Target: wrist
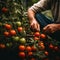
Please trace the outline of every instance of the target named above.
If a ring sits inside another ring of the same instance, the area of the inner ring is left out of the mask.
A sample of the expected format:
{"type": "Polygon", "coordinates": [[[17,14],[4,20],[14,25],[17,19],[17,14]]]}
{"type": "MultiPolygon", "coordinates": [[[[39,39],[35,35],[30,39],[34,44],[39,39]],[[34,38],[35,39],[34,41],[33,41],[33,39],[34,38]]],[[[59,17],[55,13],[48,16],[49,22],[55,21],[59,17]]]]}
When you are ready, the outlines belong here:
{"type": "Polygon", "coordinates": [[[34,20],[35,21],[37,20],[34,18],[30,19],[29,20],[31,24],[34,20]]]}
{"type": "Polygon", "coordinates": [[[60,30],[60,24],[57,24],[58,30],[60,30]]]}
{"type": "Polygon", "coordinates": [[[30,17],[29,20],[31,20],[31,21],[35,19],[34,17],[30,17]]]}

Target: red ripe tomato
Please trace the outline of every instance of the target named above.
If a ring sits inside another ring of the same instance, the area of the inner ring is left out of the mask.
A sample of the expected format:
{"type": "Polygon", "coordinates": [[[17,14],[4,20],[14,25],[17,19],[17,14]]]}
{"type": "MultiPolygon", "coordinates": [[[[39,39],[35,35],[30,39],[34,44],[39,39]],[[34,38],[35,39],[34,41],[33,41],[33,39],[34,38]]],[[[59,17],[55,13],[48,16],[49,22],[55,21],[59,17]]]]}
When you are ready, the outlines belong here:
{"type": "Polygon", "coordinates": [[[59,50],[57,45],[56,47],[55,45],[54,50],[57,51],[59,50]]]}
{"type": "Polygon", "coordinates": [[[46,35],[45,34],[41,34],[40,37],[44,39],[46,38],[46,35]]]}
{"type": "Polygon", "coordinates": [[[14,30],[10,30],[10,35],[16,35],[16,31],[14,30]]]}
{"type": "Polygon", "coordinates": [[[30,47],[32,48],[32,51],[36,51],[38,49],[34,46],[30,47]]]}
{"type": "Polygon", "coordinates": [[[24,51],[25,50],[25,46],[24,45],[20,45],[19,48],[20,51],[24,51]]]}
{"type": "Polygon", "coordinates": [[[32,56],[33,54],[33,52],[28,52],[28,56],[32,56]]]}
{"type": "Polygon", "coordinates": [[[9,32],[5,31],[4,34],[4,36],[8,37],[9,36],[9,32]]]}
{"type": "Polygon", "coordinates": [[[35,58],[31,58],[31,60],[37,60],[35,58]]]}
{"type": "Polygon", "coordinates": [[[3,7],[2,10],[2,12],[6,13],[8,10],[6,7],[3,7]]]}
{"type": "Polygon", "coordinates": [[[19,57],[24,58],[25,56],[25,52],[19,52],[19,57]]]}
{"type": "Polygon", "coordinates": [[[39,32],[35,32],[34,35],[34,36],[39,37],[40,35],[40,33],[39,32]]]}
{"type": "Polygon", "coordinates": [[[23,28],[22,27],[18,27],[18,32],[22,32],[23,28]]]}
{"type": "Polygon", "coordinates": [[[44,45],[44,41],[43,43],[41,40],[40,45],[44,45]]]}
{"type": "Polygon", "coordinates": [[[40,40],[40,38],[38,37],[34,37],[34,40],[40,40]]]}
{"type": "Polygon", "coordinates": [[[5,28],[7,29],[11,29],[11,25],[9,24],[5,24],[5,28]]]}
{"type": "Polygon", "coordinates": [[[0,44],[0,48],[2,48],[2,49],[6,47],[5,44],[0,44]]]}
{"type": "Polygon", "coordinates": [[[44,54],[48,56],[48,52],[47,51],[43,52],[46,53],[44,54]]]}
{"type": "Polygon", "coordinates": [[[53,49],[54,47],[51,43],[49,46],[50,49],[53,49]]]}
{"type": "Polygon", "coordinates": [[[40,50],[44,50],[45,48],[44,44],[43,46],[42,44],[40,50]]]}
{"type": "Polygon", "coordinates": [[[26,49],[27,52],[31,52],[32,50],[33,49],[29,46],[27,46],[26,49]]]}

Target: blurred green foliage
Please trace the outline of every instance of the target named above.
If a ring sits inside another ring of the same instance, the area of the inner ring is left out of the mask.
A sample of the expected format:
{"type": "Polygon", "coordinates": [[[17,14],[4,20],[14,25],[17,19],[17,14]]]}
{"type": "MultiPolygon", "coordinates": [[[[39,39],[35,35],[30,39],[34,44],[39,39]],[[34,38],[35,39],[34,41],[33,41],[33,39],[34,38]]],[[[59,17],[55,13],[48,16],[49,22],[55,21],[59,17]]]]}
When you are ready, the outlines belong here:
{"type": "Polygon", "coordinates": [[[32,3],[35,3],[39,1],[40,0],[32,0],[32,3]]]}
{"type": "Polygon", "coordinates": [[[27,0],[27,5],[30,6],[39,1],[37,0],[27,0]]]}

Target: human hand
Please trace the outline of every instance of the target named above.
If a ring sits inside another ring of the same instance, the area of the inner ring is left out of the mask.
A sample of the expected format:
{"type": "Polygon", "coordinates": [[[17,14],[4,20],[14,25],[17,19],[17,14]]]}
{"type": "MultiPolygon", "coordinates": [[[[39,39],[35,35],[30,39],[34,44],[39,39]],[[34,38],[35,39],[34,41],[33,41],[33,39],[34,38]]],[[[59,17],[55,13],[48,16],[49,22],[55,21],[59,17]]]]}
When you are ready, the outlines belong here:
{"type": "Polygon", "coordinates": [[[58,30],[59,30],[59,24],[49,24],[43,28],[43,31],[47,33],[53,33],[58,30]]]}
{"type": "Polygon", "coordinates": [[[30,26],[33,30],[40,31],[40,26],[38,22],[37,23],[36,19],[34,19],[30,21],[30,26]]]}

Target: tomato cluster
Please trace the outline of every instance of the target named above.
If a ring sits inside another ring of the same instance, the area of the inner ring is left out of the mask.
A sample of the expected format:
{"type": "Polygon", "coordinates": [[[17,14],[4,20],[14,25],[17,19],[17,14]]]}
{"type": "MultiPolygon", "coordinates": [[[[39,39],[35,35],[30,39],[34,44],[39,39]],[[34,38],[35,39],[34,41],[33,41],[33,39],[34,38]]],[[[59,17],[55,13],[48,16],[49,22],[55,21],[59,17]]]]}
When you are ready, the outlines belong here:
{"type": "Polygon", "coordinates": [[[38,32],[35,32],[34,35],[34,40],[39,40],[40,38],[45,39],[46,39],[46,35],[42,33],[38,32]]]}
{"type": "Polygon", "coordinates": [[[51,43],[49,44],[49,48],[55,51],[58,51],[59,49],[59,48],[56,44],[56,46],[51,43]]]}
{"type": "MultiPolygon", "coordinates": [[[[7,23],[5,25],[4,23],[4,28],[7,29],[3,32],[4,36],[8,37],[9,36],[13,36],[17,34],[16,30],[14,29],[12,29],[12,25],[7,23]]],[[[23,28],[21,27],[17,27],[17,31],[20,32],[24,31],[23,30],[23,28]]]]}
{"type": "Polygon", "coordinates": [[[22,59],[26,57],[27,56],[32,56],[33,55],[33,51],[36,51],[36,48],[33,46],[31,46],[19,45],[18,49],[19,47],[19,54],[18,52],[19,57],[23,58],[22,59]]]}

